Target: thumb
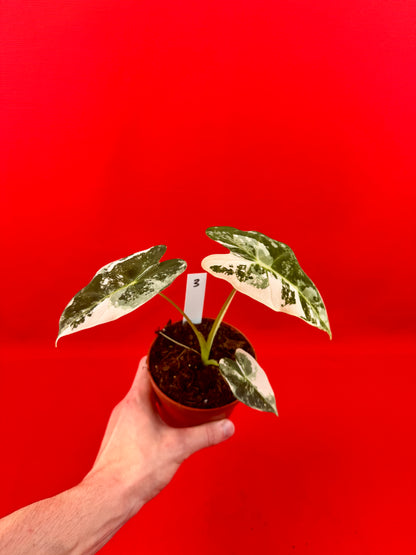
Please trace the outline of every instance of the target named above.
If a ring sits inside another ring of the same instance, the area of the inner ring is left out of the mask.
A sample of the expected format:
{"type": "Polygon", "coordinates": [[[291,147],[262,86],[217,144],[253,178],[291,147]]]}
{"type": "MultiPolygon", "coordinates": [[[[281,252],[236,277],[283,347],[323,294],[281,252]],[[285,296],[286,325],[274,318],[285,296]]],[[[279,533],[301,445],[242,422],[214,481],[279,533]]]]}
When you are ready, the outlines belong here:
{"type": "Polygon", "coordinates": [[[218,444],[228,439],[234,434],[235,430],[234,424],[229,419],[224,419],[224,420],[212,422],[205,424],[188,428],[182,428],[181,431],[182,435],[183,453],[184,458],[188,457],[199,450],[218,444]]]}

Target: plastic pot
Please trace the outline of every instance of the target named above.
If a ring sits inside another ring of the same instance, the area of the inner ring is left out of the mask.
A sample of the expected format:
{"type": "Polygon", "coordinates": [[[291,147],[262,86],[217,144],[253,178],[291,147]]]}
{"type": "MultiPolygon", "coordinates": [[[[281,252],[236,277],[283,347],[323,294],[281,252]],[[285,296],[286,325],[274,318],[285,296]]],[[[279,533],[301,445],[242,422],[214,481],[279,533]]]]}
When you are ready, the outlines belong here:
{"type": "Polygon", "coordinates": [[[239,401],[237,400],[221,407],[202,409],[186,406],[175,401],[166,395],[157,385],[149,372],[151,382],[156,398],[159,414],[167,424],[176,427],[185,427],[199,425],[204,423],[223,419],[229,417],[239,401]]]}
{"type": "MultiPolygon", "coordinates": [[[[150,380],[156,399],[158,410],[161,416],[166,423],[175,427],[185,427],[199,425],[204,423],[223,419],[229,417],[239,401],[235,400],[227,404],[213,408],[198,408],[187,406],[169,397],[158,385],[155,381],[150,370],[151,350],[155,348],[157,337],[150,347],[148,358],[147,356],[150,380]]],[[[247,338],[238,330],[228,324],[223,324],[227,328],[231,328],[241,336],[244,340],[248,342],[247,338]]]]}

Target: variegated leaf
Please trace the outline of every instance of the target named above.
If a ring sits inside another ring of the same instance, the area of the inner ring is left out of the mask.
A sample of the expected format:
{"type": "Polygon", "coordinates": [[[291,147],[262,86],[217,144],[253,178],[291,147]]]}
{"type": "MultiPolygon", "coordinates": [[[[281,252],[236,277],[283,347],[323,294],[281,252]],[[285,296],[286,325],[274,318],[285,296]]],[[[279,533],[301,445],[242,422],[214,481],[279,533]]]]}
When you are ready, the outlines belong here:
{"type": "Polygon", "coordinates": [[[236,398],[248,406],[261,411],[270,412],[278,415],[277,411],[275,398],[273,390],[265,373],[255,359],[248,353],[241,349],[236,349],[236,361],[228,358],[221,359],[219,363],[219,368],[222,375],[227,382],[236,398]]]}
{"type": "Polygon", "coordinates": [[[60,319],[57,342],[60,337],[120,318],[144,304],[171,284],[186,268],[186,261],[175,259],[158,262],[166,250],[166,246],[158,245],[108,264],[100,269],[89,284],[76,294],[65,309],[60,319]]]}
{"type": "Polygon", "coordinates": [[[283,312],[297,316],[309,323],[325,331],[331,336],[331,332],[327,314],[322,298],[316,287],[300,266],[292,250],[286,245],[255,231],[243,231],[230,227],[212,227],[207,229],[207,235],[230,250],[230,253],[210,255],[203,259],[202,268],[213,275],[229,282],[237,290],[268,306],[274,310],[283,312]]]}

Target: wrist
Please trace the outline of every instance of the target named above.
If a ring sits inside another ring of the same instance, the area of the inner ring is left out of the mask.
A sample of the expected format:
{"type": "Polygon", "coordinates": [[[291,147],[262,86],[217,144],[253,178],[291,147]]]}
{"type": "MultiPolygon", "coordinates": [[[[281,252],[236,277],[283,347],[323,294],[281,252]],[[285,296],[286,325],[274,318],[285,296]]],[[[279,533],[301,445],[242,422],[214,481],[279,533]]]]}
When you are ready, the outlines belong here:
{"type": "Polygon", "coordinates": [[[107,472],[101,469],[97,470],[93,469],[74,489],[81,500],[89,499],[93,508],[90,514],[94,522],[90,522],[90,531],[84,537],[86,543],[81,542],[81,548],[79,552],[83,554],[96,553],[104,544],[108,542],[123,525],[140,510],[142,505],[134,499],[132,488],[123,480],[113,473],[107,472]]]}
{"type": "Polygon", "coordinates": [[[113,516],[118,519],[126,521],[137,513],[143,505],[137,498],[134,485],[122,475],[116,471],[111,470],[104,468],[93,468],[84,478],[78,487],[93,492],[102,502],[105,506],[112,508],[113,516]]]}

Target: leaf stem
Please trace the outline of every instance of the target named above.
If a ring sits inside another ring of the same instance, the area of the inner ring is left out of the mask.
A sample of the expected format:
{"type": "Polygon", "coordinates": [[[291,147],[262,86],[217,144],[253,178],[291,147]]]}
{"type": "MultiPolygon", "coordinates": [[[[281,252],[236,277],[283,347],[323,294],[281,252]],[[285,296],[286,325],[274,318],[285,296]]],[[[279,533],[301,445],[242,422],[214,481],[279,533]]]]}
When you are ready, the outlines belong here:
{"type": "Polygon", "coordinates": [[[212,326],[207,339],[208,357],[210,352],[217,332],[221,324],[231,302],[236,294],[237,290],[233,288],[231,292],[228,296],[216,318],[212,326]]]}
{"type": "Polygon", "coordinates": [[[168,297],[162,293],[160,291],[159,295],[167,301],[177,310],[178,310],[188,323],[196,334],[199,333],[192,321],[189,318],[181,308],[172,300],[168,297]]]}
{"type": "Polygon", "coordinates": [[[198,351],[188,346],[181,343],[167,335],[161,331],[159,329],[158,334],[162,336],[168,340],[188,350],[190,350],[198,354],[200,354],[198,351]]]}
{"type": "Polygon", "coordinates": [[[188,323],[195,334],[199,343],[200,349],[201,360],[204,365],[214,365],[218,366],[218,362],[209,358],[210,352],[217,332],[222,322],[226,312],[237,291],[234,287],[224,303],[213,324],[209,333],[207,340],[204,337],[201,332],[197,329],[195,325],[180,307],[168,297],[162,293],[159,293],[160,296],[170,303],[173,307],[179,311],[188,323]]]}
{"type": "Polygon", "coordinates": [[[207,343],[204,337],[201,332],[197,329],[195,325],[180,307],[172,300],[161,292],[158,294],[167,301],[177,310],[178,310],[190,326],[197,338],[200,346],[201,358],[204,359],[204,354],[207,349],[207,343]]]}

